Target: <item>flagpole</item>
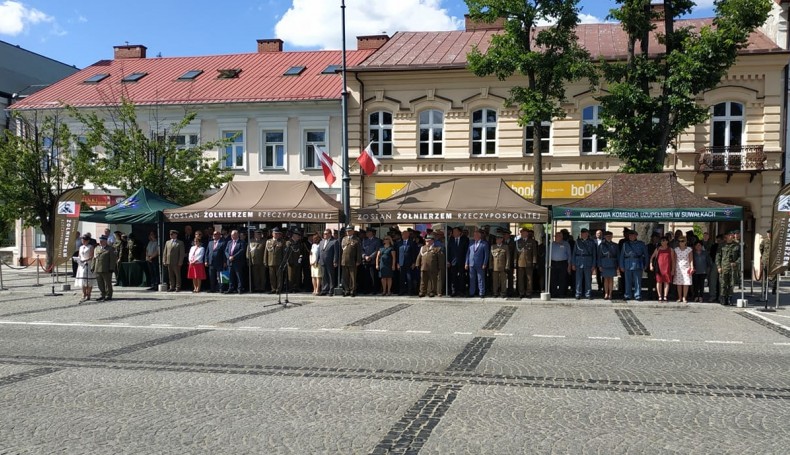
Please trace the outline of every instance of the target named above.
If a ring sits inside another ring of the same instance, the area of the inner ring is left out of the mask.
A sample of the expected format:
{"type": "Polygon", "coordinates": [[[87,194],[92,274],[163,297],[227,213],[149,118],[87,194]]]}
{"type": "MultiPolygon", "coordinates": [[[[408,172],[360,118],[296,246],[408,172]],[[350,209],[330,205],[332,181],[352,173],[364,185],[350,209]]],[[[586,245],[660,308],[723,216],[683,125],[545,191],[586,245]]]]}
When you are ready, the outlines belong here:
{"type": "Polygon", "coordinates": [[[347,79],[346,50],[345,7],[345,0],[341,0],[341,17],[342,39],[342,91],[341,95],[342,121],[342,144],[341,157],[342,179],[341,194],[345,224],[351,224],[350,213],[350,184],[349,165],[348,142],[348,102],[347,79]]]}

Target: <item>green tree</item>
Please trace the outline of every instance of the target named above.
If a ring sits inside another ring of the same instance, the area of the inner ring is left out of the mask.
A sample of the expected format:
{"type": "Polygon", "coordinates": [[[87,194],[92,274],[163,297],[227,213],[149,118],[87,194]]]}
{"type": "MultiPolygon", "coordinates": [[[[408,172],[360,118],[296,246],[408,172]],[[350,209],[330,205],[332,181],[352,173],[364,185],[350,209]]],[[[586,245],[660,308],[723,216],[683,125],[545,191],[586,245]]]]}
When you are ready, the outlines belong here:
{"type": "Polygon", "coordinates": [[[16,111],[12,113],[12,128],[6,131],[0,143],[0,218],[7,221],[21,219],[25,227],[39,227],[44,235],[46,243],[46,263],[49,268],[54,256],[55,218],[58,199],[67,190],[82,186],[90,169],[90,156],[76,146],[73,136],[64,122],[66,117],[61,110],[34,111],[16,111]]]}
{"type": "Polygon", "coordinates": [[[190,144],[178,144],[178,138],[183,136],[182,130],[197,117],[194,112],[188,112],[178,123],[163,125],[153,122],[150,128],[144,130],[138,121],[136,105],[123,97],[119,106],[109,109],[101,115],[95,111],[85,112],[73,107],[68,107],[69,111],[85,128],[85,141],[81,142],[81,147],[93,156],[95,172],[91,174],[91,182],[104,189],[112,187],[118,188],[128,195],[143,186],[172,201],[184,205],[196,202],[203,198],[204,191],[221,186],[234,178],[231,173],[222,169],[219,161],[204,156],[204,152],[223,148],[230,143],[228,139],[190,144]]]}
{"type": "Polygon", "coordinates": [[[567,83],[586,77],[594,78],[594,68],[588,52],[578,44],[575,30],[579,20],[579,0],[465,0],[469,10],[470,18],[477,21],[489,22],[504,20],[504,31],[492,37],[489,48],[483,54],[476,46],[468,55],[469,68],[479,77],[494,75],[501,80],[506,80],[514,76],[526,77],[526,86],[516,85],[511,88],[506,102],[507,106],[517,106],[519,111],[519,125],[523,127],[534,125],[532,138],[534,167],[534,192],[533,199],[536,204],[542,204],[542,186],[541,123],[566,116],[561,104],[566,100],[565,89],[567,83]],[[552,22],[550,26],[538,27],[538,22],[552,22]]]}
{"type": "Polygon", "coordinates": [[[619,21],[628,36],[627,58],[625,62],[602,63],[602,74],[607,83],[608,93],[600,97],[602,123],[599,133],[606,140],[609,153],[618,157],[623,163],[620,171],[630,173],[655,173],[663,170],[668,148],[674,147],[677,136],[689,127],[703,122],[709,116],[708,107],[698,104],[695,99],[696,95],[716,87],[728,70],[734,63],[739,51],[747,46],[749,34],[757,27],[764,23],[770,10],[770,0],[721,0],[715,2],[715,17],[712,25],[695,29],[691,27],[676,27],[678,18],[690,12],[695,4],[689,0],[664,0],[662,13],[651,6],[651,0],[617,0],[621,8],[610,10],[611,17],[619,21]],[[649,35],[655,33],[664,49],[650,49],[649,35]],[[657,30],[658,23],[663,23],[663,30],[657,30]]]}

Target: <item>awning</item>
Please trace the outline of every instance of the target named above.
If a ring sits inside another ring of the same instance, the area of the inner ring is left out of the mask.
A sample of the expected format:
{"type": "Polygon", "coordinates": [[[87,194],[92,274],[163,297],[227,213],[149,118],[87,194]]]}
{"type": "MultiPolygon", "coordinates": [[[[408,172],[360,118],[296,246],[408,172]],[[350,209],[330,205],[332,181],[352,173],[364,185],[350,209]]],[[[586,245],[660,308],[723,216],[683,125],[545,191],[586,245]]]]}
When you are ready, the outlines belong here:
{"type": "Polygon", "coordinates": [[[92,211],[85,211],[80,214],[80,221],[113,224],[124,224],[157,223],[161,221],[162,210],[173,208],[178,208],[179,205],[163,198],[144,187],[142,187],[115,205],[100,210],[92,211]]]}
{"type": "Polygon", "coordinates": [[[698,221],[702,222],[715,221],[737,221],[743,218],[743,209],[739,206],[729,205],[710,200],[689,190],[679,183],[673,172],[648,174],[615,174],[586,198],[568,204],[552,207],[552,215],[553,219],[592,221],[698,221]]]}
{"type": "Polygon", "coordinates": [[[338,223],[342,210],[341,204],[323,192],[310,181],[246,181],[228,183],[215,194],[194,204],[176,209],[164,211],[166,220],[170,222],[285,222],[338,223]]]}
{"type": "Polygon", "coordinates": [[[467,177],[469,178],[422,179],[410,181],[408,185],[387,199],[355,211],[353,217],[358,223],[424,223],[457,222],[468,224],[493,223],[545,223],[548,219],[548,210],[525,199],[509,187],[503,179],[494,177],[467,177]]]}

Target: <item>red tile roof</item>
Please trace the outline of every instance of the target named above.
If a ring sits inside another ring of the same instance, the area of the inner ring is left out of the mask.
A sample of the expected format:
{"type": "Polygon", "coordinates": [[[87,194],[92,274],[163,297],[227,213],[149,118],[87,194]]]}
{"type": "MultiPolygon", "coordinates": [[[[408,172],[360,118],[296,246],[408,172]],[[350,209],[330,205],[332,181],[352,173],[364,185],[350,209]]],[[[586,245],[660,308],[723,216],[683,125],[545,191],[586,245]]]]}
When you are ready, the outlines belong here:
{"type": "MultiPolygon", "coordinates": [[[[118,103],[121,93],[138,105],[237,103],[330,100],[340,100],[343,80],[339,74],[320,74],[330,65],[341,65],[342,51],[306,51],[302,52],[270,52],[193,57],[155,58],[132,58],[100,61],[15,104],[14,109],[52,108],[64,102],[80,108],[118,103]],[[217,79],[220,69],[242,69],[237,79],[217,79]],[[125,83],[120,82],[123,77],[132,73],[149,73],[137,82],[125,83]],[[177,80],[189,70],[203,70],[202,74],[192,81],[177,80]],[[298,76],[282,76],[291,66],[305,66],[305,70],[298,76]],[[109,77],[97,83],[84,83],[85,80],[99,73],[107,73],[109,77]]],[[[372,54],[373,50],[347,51],[347,66],[356,65],[372,54]]]]}
{"type": "MultiPolygon", "coordinates": [[[[421,32],[398,32],[373,55],[352,70],[359,71],[427,69],[462,68],[466,66],[466,56],[476,44],[482,53],[487,50],[492,36],[502,32],[498,30],[479,30],[473,31],[421,32]]],[[[596,60],[602,58],[609,60],[624,59],[627,55],[627,37],[619,23],[600,23],[596,24],[581,24],[576,28],[580,44],[585,47],[596,60]]],[[[785,52],[761,32],[755,31],[750,35],[748,47],[740,53],[764,53],[785,52]]],[[[676,27],[686,27],[699,28],[712,23],[712,19],[691,19],[678,21],[676,27]]],[[[659,44],[654,33],[651,37],[650,47],[651,52],[657,54],[664,51],[664,46],[659,44]]],[[[660,23],[657,31],[663,31],[663,23],[660,23]]]]}

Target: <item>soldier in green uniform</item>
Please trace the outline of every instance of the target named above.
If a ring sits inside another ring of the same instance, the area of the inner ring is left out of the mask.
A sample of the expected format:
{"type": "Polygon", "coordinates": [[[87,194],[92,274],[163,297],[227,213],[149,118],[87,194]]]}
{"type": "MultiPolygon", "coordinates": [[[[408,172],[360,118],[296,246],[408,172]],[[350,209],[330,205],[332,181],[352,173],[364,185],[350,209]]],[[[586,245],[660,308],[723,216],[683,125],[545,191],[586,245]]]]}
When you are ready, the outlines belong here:
{"type": "Polygon", "coordinates": [[[499,233],[495,237],[495,242],[491,247],[491,255],[492,283],[493,297],[507,297],[507,278],[511,268],[511,257],[509,248],[504,243],[503,234],[499,233]]]}
{"type": "Polygon", "coordinates": [[[362,249],[360,240],[355,234],[353,226],[348,225],[345,230],[347,235],[341,240],[341,256],[342,284],[344,292],[344,296],[355,296],[357,291],[357,271],[362,262],[362,249]]]}
{"type": "Polygon", "coordinates": [[[444,262],[442,251],[440,247],[435,246],[433,235],[427,235],[425,239],[425,244],[420,249],[418,253],[414,268],[418,268],[420,272],[420,278],[419,297],[433,297],[437,294],[440,264],[444,262]]]}
{"type": "Polygon", "coordinates": [[[267,240],[264,252],[264,264],[267,266],[269,274],[269,282],[271,286],[271,294],[280,293],[283,283],[283,275],[280,270],[283,257],[283,251],[285,247],[285,243],[282,238],[282,234],[279,228],[272,228],[273,238],[267,240]]]}
{"type": "Polygon", "coordinates": [[[285,254],[288,259],[288,276],[289,290],[292,292],[301,292],[302,276],[302,266],[303,262],[308,261],[310,253],[302,239],[300,231],[294,231],[290,240],[286,241],[285,254]]]}
{"type": "Polygon", "coordinates": [[[732,305],[731,298],[733,292],[733,288],[736,282],[736,277],[740,272],[740,246],[735,240],[735,232],[731,231],[727,236],[726,243],[720,246],[717,253],[715,262],[717,270],[719,274],[720,294],[720,303],[723,305],[732,305]]]}
{"type": "Polygon", "coordinates": [[[772,294],[776,294],[777,288],[776,276],[768,276],[770,265],[769,261],[770,259],[771,243],[772,229],[768,229],[760,244],[759,249],[761,256],[761,267],[760,276],[761,280],[767,280],[767,284],[770,289],[772,294]]]}
{"type": "Polygon", "coordinates": [[[266,249],[266,245],[263,236],[263,231],[259,229],[255,231],[253,238],[249,241],[247,255],[249,268],[250,268],[252,279],[250,291],[259,293],[265,291],[267,279],[267,266],[264,262],[264,254],[266,249]]]}
{"type": "MultiPolygon", "coordinates": [[[[505,229],[502,231],[503,239],[503,243],[507,249],[508,249],[511,261],[515,261],[516,257],[516,249],[515,240],[511,237],[512,233],[509,229],[505,229]]],[[[515,290],[514,289],[515,284],[514,281],[515,276],[514,272],[515,268],[511,262],[509,262],[509,269],[507,275],[507,285],[506,296],[510,297],[510,296],[514,295],[515,290]]]]}
{"type": "Polygon", "coordinates": [[[95,249],[94,253],[92,269],[96,276],[98,287],[101,294],[97,301],[112,300],[113,291],[112,274],[116,270],[117,260],[114,248],[108,245],[106,236],[102,235],[100,238],[100,245],[95,249]]]}
{"type": "Polygon", "coordinates": [[[530,236],[528,228],[522,228],[520,232],[521,237],[515,243],[515,256],[512,261],[517,268],[517,291],[520,298],[531,297],[534,291],[534,268],[537,262],[538,247],[537,242],[530,236]]]}

